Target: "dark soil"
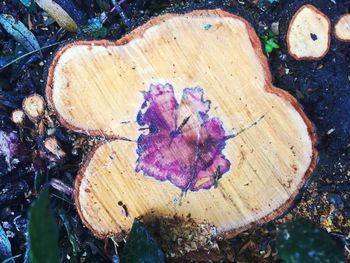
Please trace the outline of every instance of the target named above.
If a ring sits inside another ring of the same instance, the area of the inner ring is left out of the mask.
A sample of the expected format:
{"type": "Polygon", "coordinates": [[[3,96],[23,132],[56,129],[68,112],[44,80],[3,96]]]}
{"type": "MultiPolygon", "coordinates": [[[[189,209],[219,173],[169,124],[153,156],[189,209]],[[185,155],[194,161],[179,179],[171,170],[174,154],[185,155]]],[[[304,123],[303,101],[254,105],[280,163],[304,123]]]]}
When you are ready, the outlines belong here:
{"type": "MultiPolygon", "coordinates": [[[[277,262],[275,243],[276,228],[280,224],[299,216],[308,218],[348,244],[347,237],[350,230],[350,51],[350,45],[338,41],[332,36],[330,51],[322,60],[302,62],[293,60],[288,54],[285,39],[289,21],[296,10],[304,3],[311,3],[330,17],[333,26],[339,16],[349,11],[350,0],[324,0],[300,1],[280,0],[272,4],[267,0],[254,1],[244,0],[211,1],[193,0],[185,1],[171,0],[127,0],[122,4],[119,12],[108,13],[112,7],[109,1],[78,0],[74,1],[61,1],[55,1],[65,7],[79,25],[86,25],[88,19],[98,16],[103,8],[109,16],[104,24],[108,31],[106,39],[117,39],[151,17],[164,12],[182,12],[194,9],[213,8],[221,8],[242,16],[250,22],[261,37],[273,22],[279,22],[279,34],[276,39],[281,48],[273,51],[269,57],[269,61],[275,86],[285,89],[297,98],[316,128],[319,140],[318,145],[320,156],[316,171],[299,196],[291,210],[282,217],[264,225],[245,232],[223,245],[228,262],[277,262]],[[74,3],[73,8],[66,3],[74,3]]],[[[20,108],[24,97],[35,92],[44,95],[46,70],[58,45],[42,51],[42,56],[37,52],[0,71],[0,130],[7,132],[16,131],[20,140],[15,156],[21,162],[9,168],[4,157],[0,154],[0,222],[10,238],[14,255],[25,253],[27,213],[30,204],[36,197],[41,186],[55,179],[56,184],[51,183],[51,202],[56,214],[60,229],[60,245],[62,256],[62,262],[111,262],[116,250],[112,241],[101,241],[94,238],[83,226],[76,212],[71,190],[74,184],[75,175],[88,151],[97,139],[70,132],[59,126],[53,114],[49,112],[44,121],[34,124],[28,120],[23,127],[14,126],[9,117],[13,109],[20,108]],[[67,155],[63,162],[43,150],[42,142],[50,134],[55,135],[67,155]]],[[[39,7],[27,9],[17,0],[0,1],[0,13],[10,14],[27,25],[28,16],[32,24],[31,30],[39,41],[40,46],[46,46],[57,42],[91,38],[91,35],[80,33],[67,33],[55,23],[47,24],[39,7]]],[[[0,60],[15,53],[17,42],[0,27],[0,60]]],[[[17,262],[24,261],[22,255],[17,262]]]]}

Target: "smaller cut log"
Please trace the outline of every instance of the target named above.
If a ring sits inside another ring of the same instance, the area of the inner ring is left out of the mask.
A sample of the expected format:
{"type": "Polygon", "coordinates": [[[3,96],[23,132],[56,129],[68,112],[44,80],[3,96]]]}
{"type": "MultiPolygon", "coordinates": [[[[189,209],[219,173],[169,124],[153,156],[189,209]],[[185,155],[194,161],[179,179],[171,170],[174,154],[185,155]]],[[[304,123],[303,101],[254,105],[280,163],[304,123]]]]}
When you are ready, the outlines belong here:
{"type": "Polygon", "coordinates": [[[24,114],[23,110],[19,109],[16,109],[12,112],[11,117],[12,122],[18,125],[22,125],[24,123],[25,119],[25,112],[24,114]]]}
{"type": "Polygon", "coordinates": [[[346,42],[350,42],[350,14],[346,14],[342,16],[341,16],[337,23],[336,22],[334,33],[336,38],[340,41],[346,42]]]}
{"type": "Polygon", "coordinates": [[[32,94],[24,99],[22,105],[22,107],[25,113],[30,120],[35,121],[36,121],[42,117],[45,111],[45,102],[43,98],[43,97],[38,94],[32,94]]]}
{"type": "Polygon", "coordinates": [[[287,42],[289,54],[296,60],[317,60],[323,58],[328,52],[330,44],[330,29],[331,25],[328,17],[312,5],[304,5],[295,13],[289,25],[287,36],[287,42]]]}

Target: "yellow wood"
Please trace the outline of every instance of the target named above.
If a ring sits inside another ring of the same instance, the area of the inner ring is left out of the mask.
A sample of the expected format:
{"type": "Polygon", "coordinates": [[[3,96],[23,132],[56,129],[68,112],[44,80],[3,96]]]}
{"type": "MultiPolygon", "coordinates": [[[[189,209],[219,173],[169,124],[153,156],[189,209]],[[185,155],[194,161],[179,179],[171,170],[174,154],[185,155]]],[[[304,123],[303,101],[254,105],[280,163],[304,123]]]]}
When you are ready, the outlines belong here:
{"type": "Polygon", "coordinates": [[[50,70],[47,92],[50,103],[55,109],[62,123],[72,129],[90,134],[103,134],[110,137],[124,137],[133,141],[111,140],[97,146],[78,176],[76,187],[77,208],[86,225],[99,237],[120,236],[129,231],[134,218],[152,214],[156,216],[190,216],[199,223],[214,224],[219,234],[230,237],[253,224],[265,222],[280,214],[287,208],[314,167],[317,154],[314,148],[315,139],[311,125],[293,98],[288,94],[272,86],[270,73],[257,36],[249,24],[240,18],[219,10],[193,12],[185,15],[167,15],[156,18],[118,42],[86,42],[74,43],[58,53],[50,70]],[[231,161],[231,169],[219,181],[217,188],[195,192],[188,192],[182,196],[181,190],[168,182],[162,182],[135,172],[137,154],[135,141],[141,133],[135,120],[144,99],[142,93],[153,83],[171,83],[174,87],[178,101],[184,88],[199,86],[204,88],[204,98],[212,101],[210,116],[221,118],[228,135],[251,127],[233,139],[228,140],[223,154],[231,161]],[[117,202],[122,202],[126,207],[121,207],[117,202]]]}

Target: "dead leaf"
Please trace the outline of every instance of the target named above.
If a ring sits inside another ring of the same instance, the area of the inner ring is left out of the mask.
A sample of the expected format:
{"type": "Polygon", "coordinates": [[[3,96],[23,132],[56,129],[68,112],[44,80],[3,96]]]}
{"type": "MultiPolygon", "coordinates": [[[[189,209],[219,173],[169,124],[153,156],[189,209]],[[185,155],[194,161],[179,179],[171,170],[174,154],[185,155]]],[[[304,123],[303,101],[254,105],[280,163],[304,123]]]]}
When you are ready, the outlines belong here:
{"type": "Polygon", "coordinates": [[[79,29],[76,23],[62,7],[52,0],[35,0],[35,2],[53,18],[62,28],[68,31],[75,32],[77,32],[79,29]]]}
{"type": "Polygon", "coordinates": [[[0,14],[0,23],[7,32],[15,38],[18,42],[22,44],[25,49],[29,51],[32,51],[40,49],[40,46],[36,38],[32,32],[20,21],[15,19],[13,16],[6,14],[0,14]]]}

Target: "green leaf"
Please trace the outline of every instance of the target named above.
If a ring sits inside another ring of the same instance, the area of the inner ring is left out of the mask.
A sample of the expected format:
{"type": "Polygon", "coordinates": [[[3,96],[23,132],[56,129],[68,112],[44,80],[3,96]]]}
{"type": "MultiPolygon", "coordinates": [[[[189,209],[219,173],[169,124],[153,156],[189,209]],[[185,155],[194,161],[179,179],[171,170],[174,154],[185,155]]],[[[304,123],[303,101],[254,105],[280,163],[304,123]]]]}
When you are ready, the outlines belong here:
{"type": "Polygon", "coordinates": [[[35,50],[40,49],[39,43],[34,35],[21,21],[17,20],[16,20],[10,15],[4,14],[0,14],[0,23],[7,32],[11,35],[20,43],[24,46],[26,50],[31,51],[35,50]]]}
{"type": "Polygon", "coordinates": [[[58,232],[57,223],[55,222],[53,214],[49,206],[48,190],[46,188],[40,196],[34,203],[29,212],[29,227],[28,225],[29,233],[30,257],[30,263],[59,263],[58,242],[58,232]]]}
{"type": "Polygon", "coordinates": [[[261,38],[264,43],[266,43],[268,40],[268,36],[267,35],[263,35],[261,38]]]}
{"type": "Polygon", "coordinates": [[[120,259],[120,263],[165,263],[165,256],[163,252],[153,237],[146,228],[144,224],[137,219],[135,220],[125,246],[122,252],[120,259]]]}
{"type": "Polygon", "coordinates": [[[278,49],[279,47],[279,46],[275,41],[275,37],[274,33],[270,30],[267,30],[261,37],[262,43],[263,43],[265,47],[265,51],[268,55],[269,54],[275,49],[278,49]]]}
{"type": "Polygon", "coordinates": [[[273,42],[272,41],[271,45],[273,49],[277,49],[281,47],[277,44],[278,43],[273,42]]]}
{"type": "Polygon", "coordinates": [[[271,45],[267,44],[266,43],[265,48],[266,53],[270,54],[273,50],[273,47],[271,45]]]}
{"type": "Polygon", "coordinates": [[[100,19],[101,18],[96,17],[88,20],[88,25],[82,28],[82,33],[94,38],[103,38],[107,35],[108,31],[107,28],[103,27],[103,25],[100,19]]]}
{"type": "Polygon", "coordinates": [[[269,40],[265,43],[267,44],[271,46],[272,46],[273,42],[274,44],[274,40],[275,39],[272,38],[268,39],[269,40]]]}
{"type": "Polygon", "coordinates": [[[345,262],[342,246],[324,230],[316,226],[304,219],[297,219],[299,220],[282,225],[279,230],[276,242],[279,257],[289,263],[320,263],[318,262],[327,263],[338,263],[345,262]]]}
{"type": "Polygon", "coordinates": [[[73,254],[75,256],[77,256],[77,253],[80,252],[79,244],[79,240],[76,234],[71,227],[71,225],[67,217],[64,212],[65,211],[61,209],[60,211],[59,209],[59,215],[64,225],[67,232],[68,237],[70,242],[72,246],[73,254]]]}
{"type": "Polygon", "coordinates": [[[27,7],[27,8],[31,6],[32,2],[32,0],[20,0],[21,3],[26,7],[27,7]]]}

